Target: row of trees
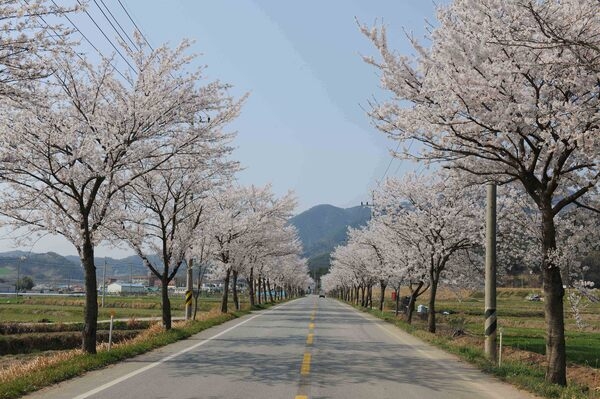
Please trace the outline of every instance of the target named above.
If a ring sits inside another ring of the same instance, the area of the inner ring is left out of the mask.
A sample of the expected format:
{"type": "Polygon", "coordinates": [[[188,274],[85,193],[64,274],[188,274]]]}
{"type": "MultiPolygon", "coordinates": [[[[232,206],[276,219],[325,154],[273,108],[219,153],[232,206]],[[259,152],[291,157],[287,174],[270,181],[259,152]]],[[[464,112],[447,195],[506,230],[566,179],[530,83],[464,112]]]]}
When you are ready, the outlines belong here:
{"type": "MultiPolygon", "coordinates": [[[[538,264],[545,297],[547,381],[566,386],[566,358],[563,305],[566,281],[561,273],[561,264],[574,262],[570,245],[559,241],[560,219],[567,211],[597,213],[600,143],[598,134],[600,130],[600,6],[597,0],[536,1],[528,0],[456,0],[438,10],[438,25],[430,30],[428,47],[409,36],[416,54],[412,57],[398,54],[389,48],[385,28],[361,26],[361,30],[379,51],[379,59],[365,58],[381,72],[381,86],[392,94],[391,100],[373,104],[370,116],[380,131],[400,142],[420,143],[418,155],[402,150],[397,156],[428,162],[441,162],[445,167],[462,173],[461,182],[476,184],[491,182],[501,185],[513,184],[531,205],[535,228],[534,237],[540,240],[538,264]]],[[[429,283],[434,284],[435,272],[429,283]]]]}
{"type": "MultiPolygon", "coordinates": [[[[186,54],[190,44],[185,41],[175,48],[164,46],[152,49],[138,32],[131,43],[120,43],[121,51],[131,62],[132,70],[123,74],[116,69],[112,59],[104,58],[98,62],[79,52],[79,48],[70,41],[70,32],[61,25],[49,25],[48,20],[60,21],[64,13],[79,12],[78,8],[59,7],[43,0],[23,2],[8,0],[0,5],[0,103],[4,116],[0,125],[0,210],[5,224],[34,233],[63,235],[77,248],[85,274],[86,302],[84,313],[83,350],[95,354],[98,307],[94,248],[102,241],[132,247],[163,284],[163,322],[168,329],[171,323],[167,286],[185,260],[201,256],[205,262],[217,262],[225,272],[225,280],[233,272],[235,277],[253,263],[264,264],[257,276],[270,282],[295,288],[299,283],[305,284],[303,261],[298,258],[299,248],[294,231],[284,226],[294,204],[290,196],[275,200],[268,187],[263,189],[234,187],[233,177],[239,166],[231,157],[233,135],[225,130],[227,125],[238,116],[245,98],[235,99],[228,94],[229,84],[205,79],[203,68],[192,68],[196,57],[186,54]],[[150,255],[159,255],[160,264],[152,264],[150,255]],[[208,250],[198,256],[199,247],[208,250]]],[[[225,295],[223,311],[228,311],[225,295]]]]}

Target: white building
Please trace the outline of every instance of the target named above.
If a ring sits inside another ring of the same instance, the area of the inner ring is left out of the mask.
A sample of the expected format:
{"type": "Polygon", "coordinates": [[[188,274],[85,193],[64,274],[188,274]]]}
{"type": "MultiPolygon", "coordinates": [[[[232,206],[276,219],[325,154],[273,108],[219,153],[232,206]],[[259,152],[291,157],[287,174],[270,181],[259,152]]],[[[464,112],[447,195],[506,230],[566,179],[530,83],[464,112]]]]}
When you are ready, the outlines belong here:
{"type": "Polygon", "coordinates": [[[115,282],[110,284],[106,286],[107,293],[116,294],[127,294],[146,293],[147,291],[145,286],[141,284],[131,283],[115,282]]]}

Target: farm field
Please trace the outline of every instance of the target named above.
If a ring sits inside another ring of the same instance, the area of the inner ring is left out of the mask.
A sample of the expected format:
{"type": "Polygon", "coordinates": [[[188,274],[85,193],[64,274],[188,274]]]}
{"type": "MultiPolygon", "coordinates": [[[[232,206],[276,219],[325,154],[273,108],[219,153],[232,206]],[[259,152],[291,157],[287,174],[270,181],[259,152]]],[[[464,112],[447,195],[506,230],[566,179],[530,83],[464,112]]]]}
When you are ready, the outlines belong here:
{"type": "MultiPolygon", "coordinates": [[[[498,288],[497,297],[498,332],[502,332],[504,346],[545,355],[545,342],[544,301],[531,301],[526,298],[533,294],[543,296],[541,289],[523,288],[498,288]]],[[[482,292],[455,292],[442,289],[436,302],[438,334],[450,336],[460,330],[464,332],[466,336],[484,342],[484,298],[482,292]],[[444,310],[451,314],[443,315],[444,310]]],[[[568,299],[565,296],[565,318],[567,357],[569,362],[598,369],[600,365],[600,303],[593,303],[584,299],[578,308],[584,325],[578,326],[573,315],[568,299]]],[[[425,329],[427,322],[415,313],[413,323],[415,327],[425,329]]],[[[427,305],[428,292],[417,300],[417,305],[427,305]]],[[[394,303],[388,298],[384,307],[389,311],[394,308],[394,303]]],[[[401,296],[409,293],[401,291],[401,296]]]]}
{"type": "MultiPolygon", "coordinates": [[[[84,297],[54,296],[24,296],[17,297],[0,297],[0,362],[5,366],[15,361],[19,361],[40,355],[51,354],[55,351],[74,349],[80,347],[84,301],[84,297]]],[[[115,320],[113,336],[114,342],[131,339],[154,323],[160,323],[161,309],[161,296],[106,296],[104,307],[99,307],[98,342],[108,342],[108,332],[110,316],[114,315],[115,320]],[[150,322],[148,318],[155,318],[158,320],[150,322]]],[[[220,297],[201,297],[198,312],[206,313],[220,304],[220,297]]],[[[184,301],[182,296],[175,296],[171,298],[172,318],[184,317],[184,301]]]]}
{"type": "MultiPolygon", "coordinates": [[[[64,323],[81,322],[83,318],[84,297],[29,296],[25,296],[19,297],[0,297],[0,323],[13,322],[41,322],[64,323]]],[[[99,307],[99,320],[109,320],[112,311],[116,319],[161,317],[161,307],[160,296],[144,296],[132,297],[106,296],[104,307],[99,307]]],[[[183,316],[183,297],[172,297],[171,302],[173,317],[183,316]]],[[[208,306],[209,302],[203,301],[203,307],[208,306]]]]}

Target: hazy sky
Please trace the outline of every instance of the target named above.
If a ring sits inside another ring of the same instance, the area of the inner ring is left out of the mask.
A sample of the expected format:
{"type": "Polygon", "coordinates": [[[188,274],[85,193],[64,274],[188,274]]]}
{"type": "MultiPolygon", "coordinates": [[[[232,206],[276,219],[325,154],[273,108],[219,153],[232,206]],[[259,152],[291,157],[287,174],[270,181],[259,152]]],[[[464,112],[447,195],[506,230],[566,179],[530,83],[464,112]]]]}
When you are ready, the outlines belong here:
{"type": "MultiPolygon", "coordinates": [[[[298,213],[318,204],[326,203],[342,207],[351,207],[369,199],[371,191],[385,175],[401,175],[411,166],[396,159],[390,164],[389,149],[396,149],[396,144],[374,129],[365,113],[370,99],[383,99],[388,95],[380,90],[377,71],[362,60],[361,55],[377,55],[374,47],[358,30],[356,19],[369,25],[385,23],[393,47],[403,54],[413,54],[405,33],[423,39],[427,21],[435,22],[435,7],[433,1],[425,0],[183,0],[176,1],[120,0],[153,47],[166,42],[176,46],[184,37],[194,40],[192,51],[201,55],[197,62],[207,66],[206,77],[233,84],[232,94],[240,96],[247,92],[250,96],[239,118],[230,128],[238,132],[234,156],[246,169],[238,175],[242,184],[264,185],[270,182],[278,196],[292,189],[299,199],[298,213]]],[[[89,14],[112,40],[117,35],[100,10],[101,5],[107,15],[113,14],[127,32],[132,32],[134,27],[118,0],[90,1],[89,14]]],[[[82,13],[72,18],[76,26],[107,56],[114,51],[90,18],[82,13]]],[[[47,237],[19,248],[36,252],[54,251],[63,254],[77,254],[72,245],[60,238],[47,237]]],[[[6,232],[0,243],[0,251],[16,249],[6,232]]],[[[97,254],[119,256],[130,252],[98,247],[97,254]]],[[[124,71],[127,64],[117,57],[116,66],[124,71]]],[[[90,45],[82,40],[82,47],[94,52],[90,45]]]]}

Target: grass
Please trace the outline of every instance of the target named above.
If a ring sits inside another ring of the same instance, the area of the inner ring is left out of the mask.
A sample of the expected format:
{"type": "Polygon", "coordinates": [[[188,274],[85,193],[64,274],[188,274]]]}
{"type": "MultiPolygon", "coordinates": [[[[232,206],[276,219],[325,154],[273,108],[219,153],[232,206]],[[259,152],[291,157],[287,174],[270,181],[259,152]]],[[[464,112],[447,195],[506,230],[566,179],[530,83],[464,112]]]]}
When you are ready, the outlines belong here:
{"type": "MultiPolygon", "coordinates": [[[[66,323],[81,322],[83,318],[83,310],[86,298],[80,297],[28,296],[17,297],[0,297],[0,322],[45,322],[66,323]]],[[[162,317],[162,310],[161,297],[156,295],[126,297],[116,296],[106,296],[104,307],[99,307],[99,320],[109,320],[112,313],[118,319],[162,317]]],[[[172,317],[182,317],[184,313],[184,304],[183,295],[170,297],[172,317]]],[[[219,302],[221,298],[211,297],[200,297],[199,311],[208,311],[219,302]]]]}
{"type": "MultiPolygon", "coordinates": [[[[539,290],[532,289],[502,288],[498,290],[497,301],[498,327],[503,333],[504,344],[519,349],[545,354],[545,335],[544,302],[527,301],[526,297],[533,293],[540,294],[539,290]]],[[[568,303],[565,299],[565,331],[568,362],[596,368],[600,367],[600,304],[587,302],[582,307],[582,314],[587,326],[582,329],[578,328],[570,312],[568,303]]],[[[480,292],[465,298],[459,302],[456,298],[449,295],[443,295],[436,303],[437,310],[449,309],[458,313],[447,316],[440,315],[437,319],[442,327],[454,318],[459,317],[464,318],[465,327],[470,334],[483,339],[483,316],[484,302],[480,292]]],[[[426,301],[422,299],[419,303],[426,301]]]]}
{"type": "MultiPolygon", "coordinates": [[[[117,345],[110,351],[102,349],[95,355],[89,355],[76,351],[61,352],[55,356],[41,357],[36,361],[18,366],[12,370],[6,370],[0,374],[0,399],[13,399],[42,388],[83,374],[89,371],[94,370],[175,342],[189,337],[201,331],[249,313],[249,309],[226,314],[211,313],[202,320],[176,324],[174,328],[168,331],[163,331],[158,324],[136,338],[126,343],[117,345]]],[[[267,309],[271,304],[256,306],[255,309],[267,309]]]]}

